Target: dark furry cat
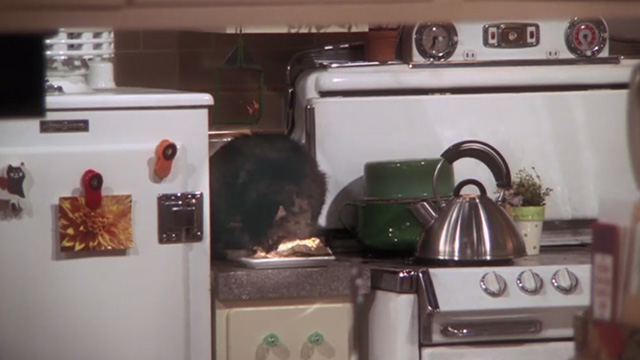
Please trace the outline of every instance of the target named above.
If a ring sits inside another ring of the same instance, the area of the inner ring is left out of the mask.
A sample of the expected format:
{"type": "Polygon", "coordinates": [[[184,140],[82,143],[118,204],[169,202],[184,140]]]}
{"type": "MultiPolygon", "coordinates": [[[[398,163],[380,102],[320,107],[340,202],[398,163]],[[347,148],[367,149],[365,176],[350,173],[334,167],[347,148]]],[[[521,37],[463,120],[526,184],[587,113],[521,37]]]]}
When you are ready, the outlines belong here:
{"type": "Polygon", "coordinates": [[[20,166],[16,166],[8,165],[6,172],[7,177],[0,177],[0,189],[7,190],[11,194],[19,196],[22,198],[25,198],[23,187],[23,183],[26,177],[25,173],[20,166]]]}
{"type": "Polygon", "coordinates": [[[258,245],[269,251],[275,249],[282,240],[308,238],[315,235],[317,228],[317,220],[324,204],[327,188],[325,175],[319,170],[317,162],[302,146],[285,135],[265,134],[241,135],[228,142],[213,154],[210,159],[210,180],[212,241],[215,256],[221,256],[224,249],[250,249],[258,245]]]}

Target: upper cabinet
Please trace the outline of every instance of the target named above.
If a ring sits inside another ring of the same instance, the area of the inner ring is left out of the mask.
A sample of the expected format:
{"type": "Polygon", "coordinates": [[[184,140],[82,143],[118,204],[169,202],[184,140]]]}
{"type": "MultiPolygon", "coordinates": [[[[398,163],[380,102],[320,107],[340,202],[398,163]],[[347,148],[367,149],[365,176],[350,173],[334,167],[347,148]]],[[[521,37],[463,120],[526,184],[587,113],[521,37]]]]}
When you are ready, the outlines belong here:
{"type": "Polygon", "coordinates": [[[5,9],[25,9],[33,11],[41,11],[44,7],[59,11],[65,8],[69,11],[69,8],[79,8],[83,7],[88,8],[100,8],[118,6],[123,6],[127,4],[127,0],[0,0],[0,7],[5,11],[5,9]]]}
{"type": "Polygon", "coordinates": [[[118,29],[153,29],[214,31],[221,28],[226,29],[239,26],[247,29],[280,26],[289,27],[283,24],[304,24],[301,28],[314,28],[318,25],[337,24],[416,23],[425,21],[492,20],[537,20],[547,18],[563,18],[597,16],[608,18],[640,18],[640,1],[615,0],[605,1],[581,0],[554,1],[524,0],[323,0],[248,0],[244,1],[224,0],[0,0],[0,32],[36,30],[48,30],[61,27],[112,27],[118,29]]]}

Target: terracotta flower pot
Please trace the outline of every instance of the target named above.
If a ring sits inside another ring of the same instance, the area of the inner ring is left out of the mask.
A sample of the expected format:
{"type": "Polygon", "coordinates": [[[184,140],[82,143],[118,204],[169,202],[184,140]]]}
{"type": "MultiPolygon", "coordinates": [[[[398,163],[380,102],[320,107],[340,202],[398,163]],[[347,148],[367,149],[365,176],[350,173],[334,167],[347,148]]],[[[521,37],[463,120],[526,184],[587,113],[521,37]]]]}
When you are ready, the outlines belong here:
{"type": "Polygon", "coordinates": [[[367,61],[378,62],[387,62],[396,60],[396,50],[399,40],[400,30],[370,30],[365,38],[364,49],[365,57],[367,61]]]}

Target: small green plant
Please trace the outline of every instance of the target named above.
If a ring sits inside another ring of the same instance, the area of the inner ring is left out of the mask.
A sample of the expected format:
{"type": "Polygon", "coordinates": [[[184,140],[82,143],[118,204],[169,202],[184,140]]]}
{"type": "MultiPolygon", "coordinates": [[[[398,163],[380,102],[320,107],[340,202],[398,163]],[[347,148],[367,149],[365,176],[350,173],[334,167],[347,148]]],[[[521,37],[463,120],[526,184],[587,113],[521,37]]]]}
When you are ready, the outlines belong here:
{"type": "Polygon", "coordinates": [[[506,192],[506,202],[513,207],[530,206],[544,206],[546,198],[550,195],[553,190],[548,187],[543,187],[540,175],[536,171],[535,167],[531,167],[534,173],[531,173],[524,168],[517,171],[513,180],[512,181],[512,188],[506,192]]]}

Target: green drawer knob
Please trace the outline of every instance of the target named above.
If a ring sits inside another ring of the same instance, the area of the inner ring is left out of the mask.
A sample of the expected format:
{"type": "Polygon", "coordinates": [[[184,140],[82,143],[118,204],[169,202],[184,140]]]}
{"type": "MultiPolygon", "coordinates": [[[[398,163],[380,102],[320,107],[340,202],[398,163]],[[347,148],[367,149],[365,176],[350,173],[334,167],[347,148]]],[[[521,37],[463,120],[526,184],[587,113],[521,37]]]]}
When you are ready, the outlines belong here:
{"type": "Polygon", "coordinates": [[[308,336],[308,342],[313,346],[319,346],[323,344],[324,340],[324,339],[323,335],[319,332],[315,332],[308,336]]]}
{"type": "Polygon", "coordinates": [[[272,333],[271,333],[264,337],[263,342],[267,347],[272,348],[277,347],[279,344],[279,338],[276,334],[272,333]]]}

